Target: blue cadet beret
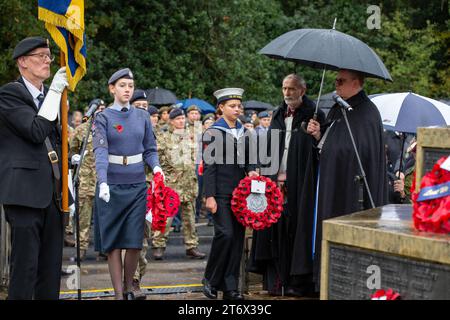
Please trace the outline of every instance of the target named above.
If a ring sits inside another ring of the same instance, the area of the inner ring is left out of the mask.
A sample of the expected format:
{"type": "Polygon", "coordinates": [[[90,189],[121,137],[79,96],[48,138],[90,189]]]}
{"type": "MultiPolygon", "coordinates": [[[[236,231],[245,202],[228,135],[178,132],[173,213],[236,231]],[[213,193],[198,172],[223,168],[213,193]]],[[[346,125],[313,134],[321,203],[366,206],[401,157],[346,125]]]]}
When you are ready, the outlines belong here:
{"type": "Polygon", "coordinates": [[[129,68],[125,68],[117,71],[111,76],[108,82],[108,86],[109,84],[113,84],[120,79],[124,78],[129,79],[134,79],[133,74],[129,68]]]}
{"type": "Polygon", "coordinates": [[[157,108],[155,106],[151,105],[150,105],[147,110],[148,111],[150,115],[158,114],[159,112],[157,108]]]}
{"type": "Polygon", "coordinates": [[[180,108],[176,108],[172,109],[169,115],[169,119],[174,119],[179,116],[184,115],[184,113],[182,109],[180,108]]]}
{"type": "Polygon", "coordinates": [[[214,92],[214,95],[217,99],[217,104],[219,104],[225,101],[233,99],[237,99],[242,101],[242,97],[244,90],[245,89],[237,88],[223,88],[225,89],[221,89],[214,92]]]}
{"type": "Polygon", "coordinates": [[[130,99],[130,103],[131,105],[134,101],[143,100],[147,100],[147,95],[144,90],[138,89],[136,89],[133,94],[132,98],[130,99]]]}
{"type": "Polygon", "coordinates": [[[49,48],[49,40],[45,38],[37,36],[38,37],[28,37],[20,41],[16,46],[13,51],[13,55],[12,57],[14,60],[20,57],[25,55],[31,51],[37,48],[49,48]]]}
{"type": "Polygon", "coordinates": [[[261,112],[257,115],[259,119],[260,118],[261,120],[261,118],[265,118],[270,117],[269,113],[267,111],[263,111],[261,112]]]}

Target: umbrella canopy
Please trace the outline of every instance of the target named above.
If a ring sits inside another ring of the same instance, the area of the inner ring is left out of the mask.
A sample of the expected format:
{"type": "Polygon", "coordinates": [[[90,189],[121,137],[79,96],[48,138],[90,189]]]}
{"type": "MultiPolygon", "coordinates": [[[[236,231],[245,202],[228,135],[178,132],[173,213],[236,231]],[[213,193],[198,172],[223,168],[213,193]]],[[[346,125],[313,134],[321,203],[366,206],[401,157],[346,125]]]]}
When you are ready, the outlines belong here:
{"type": "Polygon", "coordinates": [[[273,110],[274,108],[272,105],[264,102],[252,100],[250,100],[242,103],[244,107],[244,110],[253,110],[258,111],[273,110]]]}
{"type": "Polygon", "coordinates": [[[377,107],[380,113],[383,125],[386,129],[409,133],[415,133],[418,127],[441,126],[450,125],[450,106],[433,99],[409,92],[403,93],[379,94],[369,96],[372,101],[377,107]]]}
{"type": "Polygon", "coordinates": [[[182,109],[185,110],[190,107],[190,106],[195,105],[201,109],[201,113],[203,114],[214,113],[216,112],[216,108],[208,102],[201,99],[196,98],[192,98],[190,99],[186,99],[182,101],[182,109]]]}
{"type": "Polygon", "coordinates": [[[169,105],[174,104],[177,102],[177,98],[175,94],[171,91],[166,89],[156,87],[156,88],[146,90],[147,98],[149,104],[156,105],[169,105]]]}
{"type": "Polygon", "coordinates": [[[332,29],[298,29],[286,33],[273,40],[258,52],[273,58],[286,60],[316,68],[331,70],[348,69],[355,70],[361,72],[367,76],[392,81],[392,78],[381,60],[375,52],[362,41],[354,37],[332,29]]]}

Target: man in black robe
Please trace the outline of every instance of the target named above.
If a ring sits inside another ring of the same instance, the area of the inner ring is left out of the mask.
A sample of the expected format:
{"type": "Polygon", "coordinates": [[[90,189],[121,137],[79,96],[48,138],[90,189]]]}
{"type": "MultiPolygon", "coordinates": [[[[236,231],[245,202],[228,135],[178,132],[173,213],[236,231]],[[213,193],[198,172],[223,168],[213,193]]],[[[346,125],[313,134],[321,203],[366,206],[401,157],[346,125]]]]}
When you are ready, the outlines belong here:
{"type": "MultiPolygon", "coordinates": [[[[356,179],[361,173],[347,127],[343,117],[341,106],[335,104],[330,111],[322,128],[317,121],[311,120],[308,126],[308,131],[317,139],[320,152],[319,169],[319,180],[317,204],[317,223],[315,243],[314,277],[317,284],[320,279],[320,261],[322,234],[322,220],[332,218],[371,208],[371,204],[365,187],[362,180],[356,179]],[[362,203],[358,200],[362,194],[362,203]]],[[[381,206],[387,203],[387,185],[386,162],[383,135],[382,121],[378,110],[363,90],[364,78],[360,73],[348,70],[340,70],[335,80],[336,93],[341,97],[352,107],[354,111],[346,111],[349,123],[367,180],[375,207],[381,206]]]]}
{"type": "MultiPolygon", "coordinates": [[[[302,129],[302,123],[307,123],[313,117],[315,110],[315,104],[305,96],[306,85],[303,79],[297,75],[292,74],[285,77],[283,81],[283,88],[284,102],[274,113],[268,134],[268,146],[277,147],[270,152],[270,167],[260,173],[270,176],[284,191],[285,198],[284,211],[279,221],[268,229],[254,232],[253,241],[248,271],[263,274],[263,288],[273,295],[281,295],[304,296],[310,294],[314,289],[312,278],[313,268],[312,245],[312,237],[314,198],[314,193],[317,176],[316,171],[317,163],[313,148],[314,138],[302,129]]],[[[323,123],[324,117],[323,112],[319,110],[318,121],[323,123]]]]}

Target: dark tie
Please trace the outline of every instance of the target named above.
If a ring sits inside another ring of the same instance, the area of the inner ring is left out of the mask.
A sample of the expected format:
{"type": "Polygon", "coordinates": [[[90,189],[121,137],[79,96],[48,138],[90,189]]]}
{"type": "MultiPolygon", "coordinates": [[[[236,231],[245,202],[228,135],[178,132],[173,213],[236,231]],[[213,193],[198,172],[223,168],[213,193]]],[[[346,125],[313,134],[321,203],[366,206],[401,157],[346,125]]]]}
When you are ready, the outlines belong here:
{"type": "Polygon", "coordinates": [[[38,110],[40,109],[44,101],[45,97],[41,92],[37,98],[39,102],[38,105],[38,110]]]}
{"type": "Polygon", "coordinates": [[[127,112],[129,110],[125,107],[124,107],[120,110],[123,112],[127,112]]]}

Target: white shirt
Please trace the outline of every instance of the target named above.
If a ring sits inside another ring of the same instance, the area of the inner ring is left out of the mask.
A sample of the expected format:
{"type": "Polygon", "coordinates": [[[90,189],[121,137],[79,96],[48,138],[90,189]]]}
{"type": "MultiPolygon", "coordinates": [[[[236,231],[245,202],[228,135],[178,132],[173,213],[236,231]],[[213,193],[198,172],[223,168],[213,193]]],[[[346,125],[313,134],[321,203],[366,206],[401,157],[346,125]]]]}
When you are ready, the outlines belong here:
{"type": "Polygon", "coordinates": [[[281,163],[279,171],[281,173],[286,173],[287,171],[287,159],[289,150],[289,146],[291,137],[292,129],[293,116],[289,116],[291,117],[286,117],[284,121],[285,121],[286,129],[285,142],[283,154],[281,163]]]}
{"type": "Polygon", "coordinates": [[[26,87],[32,96],[37,109],[39,108],[39,102],[38,97],[40,94],[44,95],[44,88],[43,84],[41,90],[38,89],[26,79],[26,78],[22,76],[22,78],[24,82],[26,87]]]}

